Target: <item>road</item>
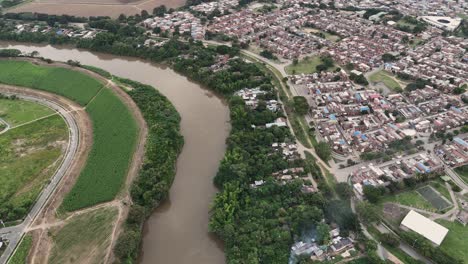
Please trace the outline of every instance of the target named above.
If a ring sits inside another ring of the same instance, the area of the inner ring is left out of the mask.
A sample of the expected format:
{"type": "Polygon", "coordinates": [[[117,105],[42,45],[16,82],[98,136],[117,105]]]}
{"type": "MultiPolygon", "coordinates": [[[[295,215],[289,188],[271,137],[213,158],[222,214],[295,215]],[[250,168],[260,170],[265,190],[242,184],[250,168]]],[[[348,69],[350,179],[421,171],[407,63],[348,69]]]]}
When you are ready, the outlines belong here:
{"type": "MultiPolygon", "coordinates": [[[[0,257],[0,264],[6,263],[16,248],[25,232],[31,225],[44,207],[47,202],[56,189],[62,179],[69,169],[74,158],[79,144],[79,129],[76,121],[70,111],[63,106],[55,102],[30,95],[16,94],[20,99],[39,103],[47,106],[55,110],[63,117],[69,128],[69,142],[60,166],[56,171],[49,184],[43,189],[34,205],[22,223],[19,225],[0,229],[0,236],[5,239],[9,240],[9,244],[4,253],[0,257]]],[[[0,91],[3,89],[0,86],[0,91]]]]}

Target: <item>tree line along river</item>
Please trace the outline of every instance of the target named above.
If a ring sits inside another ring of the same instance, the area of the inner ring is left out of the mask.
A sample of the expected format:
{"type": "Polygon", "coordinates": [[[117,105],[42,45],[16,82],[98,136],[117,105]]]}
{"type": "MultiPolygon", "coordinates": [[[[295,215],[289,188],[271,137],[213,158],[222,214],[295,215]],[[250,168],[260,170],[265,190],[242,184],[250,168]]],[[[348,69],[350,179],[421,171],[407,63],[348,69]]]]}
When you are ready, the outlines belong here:
{"type": "Polygon", "coordinates": [[[169,68],[132,58],[93,53],[73,48],[0,42],[0,48],[12,48],[27,52],[38,51],[40,56],[59,61],[76,60],[84,64],[101,68],[114,75],[134,80],[146,84],[154,86],[172,102],[181,116],[181,132],[184,137],[184,146],[177,163],[177,172],[167,200],[160,205],[147,222],[144,229],[144,235],[140,263],[176,263],[180,264],[189,263],[219,264],[225,262],[222,243],[215,237],[208,232],[209,212],[210,204],[217,190],[213,185],[212,180],[218,169],[219,162],[223,157],[226,147],[225,142],[230,130],[228,106],[220,99],[211,92],[192,82],[169,68]]]}

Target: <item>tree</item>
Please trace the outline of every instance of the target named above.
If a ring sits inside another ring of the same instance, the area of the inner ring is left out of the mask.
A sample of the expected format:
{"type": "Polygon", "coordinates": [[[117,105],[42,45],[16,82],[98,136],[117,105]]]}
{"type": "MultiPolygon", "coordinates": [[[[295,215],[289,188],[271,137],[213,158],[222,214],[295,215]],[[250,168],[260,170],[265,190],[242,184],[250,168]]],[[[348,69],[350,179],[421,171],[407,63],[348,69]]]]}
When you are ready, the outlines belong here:
{"type": "Polygon", "coordinates": [[[296,96],[293,98],[294,104],[294,111],[300,115],[305,115],[308,113],[309,109],[309,105],[306,98],[302,96],[296,96]]]}
{"type": "Polygon", "coordinates": [[[400,242],[397,236],[394,235],[390,233],[385,233],[381,235],[381,241],[386,244],[392,247],[396,247],[395,248],[399,246],[400,242]]]}
{"type": "Polygon", "coordinates": [[[324,161],[327,161],[331,159],[331,150],[329,146],[326,142],[319,142],[315,148],[316,151],[318,156],[324,161]]]}
{"type": "Polygon", "coordinates": [[[376,222],[380,219],[379,213],[379,209],[374,205],[366,201],[364,201],[359,203],[356,207],[356,211],[362,222],[369,224],[376,222]]]}
{"type": "Polygon", "coordinates": [[[352,194],[352,190],[351,186],[347,183],[342,182],[337,184],[336,185],[335,189],[338,195],[343,199],[348,199],[350,198],[352,194]]]}
{"type": "Polygon", "coordinates": [[[377,203],[381,198],[384,193],[384,191],[385,189],[381,187],[376,187],[369,185],[365,185],[363,189],[364,195],[369,202],[373,203],[377,203]]]}
{"type": "Polygon", "coordinates": [[[327,245],[330,241],[330,227],[325,223],[322,222],[317,225],[317,242],[321,245],[327,245]]]}

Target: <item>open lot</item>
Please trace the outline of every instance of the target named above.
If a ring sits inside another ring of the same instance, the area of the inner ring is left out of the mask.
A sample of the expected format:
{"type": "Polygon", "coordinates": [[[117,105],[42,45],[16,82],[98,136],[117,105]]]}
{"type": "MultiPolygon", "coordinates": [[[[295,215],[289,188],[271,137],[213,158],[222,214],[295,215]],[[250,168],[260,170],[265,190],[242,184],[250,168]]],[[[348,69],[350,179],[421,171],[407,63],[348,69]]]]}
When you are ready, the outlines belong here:
{"type": "Polygon", "coordinates": [[[60,159],[67,145],[68,133],[67,126],[60,115],[55,115],[15,128],[11,129],[0,135],[0,218],[4,220],[14,220],[19,219],[25,216],[44,186],[52,175],[59,164],[60,159]]]}
{"type": "Polygon", "coordinates": [[[33,120],[47,116],[53,114],[54,112],[53,110],[47,107],[28,101],[16,100],[0,99],[0,117],[11,125],[12,127],[29,122],[33,120]]]}
{"type": "Polygon", "coordinates": [[[108,16],[116,19],[120,14],[131,15],[140,14],[142,10],[147,10],[150,14],[154,8],[161,5],[164,5],[169,8],[176,8],[184,5],[186,0],[137,0],[139,1],[131,0],[67,0],[38,0],[19,5],[8,10],[8,12],[18,13],[23,12],[30,12],[45,13],[59,15],[65,14],[84,17],[95,16],[108,16]]]}
{"type": "MultiPolygon", "coordinates": [[[[287,74],[301,74],[299,73],[309,74],[317,72],[316,68],[317,66],[318,65],[323,63],[323,62],[319,56],[313,56],[311,57],[306,57],[302,60],[301,60],[295,65],[291,64],[285,67],[285,70],[287,74]]],[[[336,69],[336,67],[332,67],[328,69],[328,71],[332,71],[336,69]]]]}
{"type": "Polygon", "coordinates": [[[444,220],[437,220],[438,223],[444,226],[449,229],[449,231],[446,237],[440,246],[442,250],[443,250],[449,254],[459,257],[464,260],[464,263],[468,263],[468,250],[467,252],[468,246],[468,226],[464,226],[457,222],[451,222],[444,220]]]}
{"type": "Polygon", "coordinates": [[[404,205],[413,207],[430,211],[435,211],[435,208],[416,191],[414,190],[409,190],[411,191],[406,191],[393,195],[387,195],[383,200],[383,202],[392,202],[404,205]]]}
{"type": "Polygon", "coordinates": [[[447,208],[451,206],[451,203],[440,194],[433,189],[429,184],[418,189],[417,188],[417,192],[423,196],[429,203],[438,210],[442,210],[447,208]]]}
{"type": "Polygon", "coordinates": [[[97,210],[73,216],[63,227],[50,231],[53,242],[49,260],[50,264],[77,263],[102,263],[106,255],[106,248],[110,245],[113,226],[112,224],[115,220],[117,215],[117,209],[113,207],[109,207],[101,210],[97,210]]]}
{"type": "Polygon", "coordinates": [[[396,92],[401,92],[402,88],[398,82],[391,76],[387,73],[385,71],[381,70],[369,76],[369,78],[370,82],[375,83],[382,83],[388,88],[396,92]]]}

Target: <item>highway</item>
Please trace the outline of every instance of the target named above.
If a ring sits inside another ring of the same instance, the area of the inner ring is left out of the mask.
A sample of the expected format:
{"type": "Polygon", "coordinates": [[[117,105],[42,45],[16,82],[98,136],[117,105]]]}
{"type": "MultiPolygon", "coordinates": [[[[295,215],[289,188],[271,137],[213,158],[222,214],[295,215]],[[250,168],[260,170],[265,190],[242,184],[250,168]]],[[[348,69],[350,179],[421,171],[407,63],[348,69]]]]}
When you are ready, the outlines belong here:
{"type": "MultiPolygon", "coordinates": [[[[79,129],[76,120],[70,111],[63,106],[55,102],[45,99],[29,95],[16,94],[20,99],[38,103],[49,107],[55,110],[63,117],[69,128],[69,140],[68,145],[62,160],[61,164],[51,179],[50,183],[43,189],[34,205],[22,223],[16,226],[8,227],[0,229],[0,236],[9,241],[8,246],[5,251],[0,257],[0,264],[6,263],[15,250],[26,230],[33,223],[44,207],[62,179],[69,169],[75,156],[79,143],[79,129]]],[[[2,87],[0,87],[0,91],[4,94],[9,94],[2,91],[2,87]]]]}

